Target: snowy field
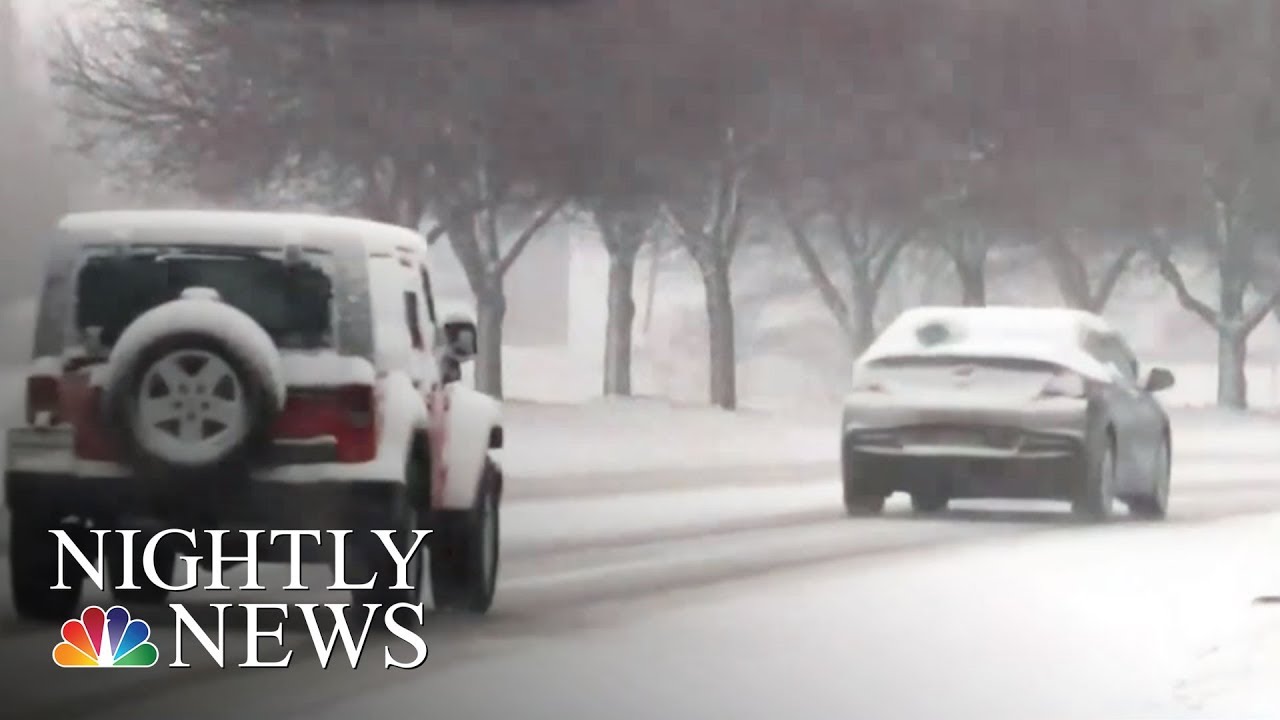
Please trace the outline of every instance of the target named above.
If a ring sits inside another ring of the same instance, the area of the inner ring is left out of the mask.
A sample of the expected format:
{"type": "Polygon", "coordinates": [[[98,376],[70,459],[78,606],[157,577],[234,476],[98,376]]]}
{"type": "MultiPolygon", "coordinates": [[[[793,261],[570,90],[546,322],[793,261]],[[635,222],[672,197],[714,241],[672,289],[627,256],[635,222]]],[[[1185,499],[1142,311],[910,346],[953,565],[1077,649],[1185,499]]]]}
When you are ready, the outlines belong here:
{"type": "MultiPolygon", "coordinates": [[[[590,376],[555,371],[543,364],[525,369],[517,359],[508,366],[509,399],[504,407],[507,445],[501,457],[511,477],[530,481],[676,470],[690,471],[805,465],[833,462],[837,459],[838,404],[799,406],[778,402],[772,407],[725,411],[704,405],[684,404],[656,398],[590,399],[590,376]],[[542,392],[528,391],[536,384],[542,392]]],[[[1175,422],[1175,453],[1189,460],[1240,461],[1280,454],[1273,440],[1280,431],[1280,409],[1264,406],[1242,414],[1213,408],[1213,367],[1175,365],[1180,384],[1164,399],[1175,422]]],[[[0,417],[7,426],[20,418],[23,399],[22,371],[12,367],[0,373],[0,417]]],[[[1251,389],[1260,394],[1266,383],[1254,382],[1251,389]]]]}
{"type": "MultiPolygon", "coordinates": [[[[597,385],[584,366],[571,372],[548,361],[548,353],[522,353],[515,348],[507,365],[508,399],[504,408],[507,445],[501,457],[511,476],[531,481],[590,477],[594,475],[679,470],[691,471],[813,464],[835,462],[840,411],[837,403],[801,405],[774,396],[774,403],[730,412],[702,405],[655,398],[607,399],[595,397],[597,385]]],[[[1210,365],[1173,365],[1179,384],[1162,398],[1175,422],[1175,453],[1189,460],[1239,461],[1280,455],[1273,439],[1280,433],[1280,404],[1262,402],[1245,414],[1214,408],[1214,370],[1210,365]]],[[[0,419],[8,425],[19,420],[23,401],[22,369],[12,367],[0,371],[0,419]]],[[[1255,368],[1251,390],[1256,397],[1269,393],[1268,376],[1255,368]]],[[[566,365],[571,362],[561,353],[557,361],[566,365]]]]}

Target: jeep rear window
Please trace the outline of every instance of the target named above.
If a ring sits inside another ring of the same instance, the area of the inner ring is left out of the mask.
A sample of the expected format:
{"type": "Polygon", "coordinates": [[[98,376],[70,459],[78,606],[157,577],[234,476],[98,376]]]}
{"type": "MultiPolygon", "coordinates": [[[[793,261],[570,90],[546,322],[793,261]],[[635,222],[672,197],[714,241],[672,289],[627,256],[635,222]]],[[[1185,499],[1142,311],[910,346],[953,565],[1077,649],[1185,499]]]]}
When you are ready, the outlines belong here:
{"type": "Polygon", "coordinates": [[[333,286],[327,254],[309,250],[287,261],[283,252],[251,249],[170,246],[148,247],[113,248],[92,253],[85,260],[78,275],[75,318],[79,332],[98,327],[102,344],[109,348],[137,317],[156,306],[178,298],[185,289],[193,287],[212,288],[219,293],[223,301],[245,312],[267,331],[281,349],[319,349],[333,346],[333,286]]]}

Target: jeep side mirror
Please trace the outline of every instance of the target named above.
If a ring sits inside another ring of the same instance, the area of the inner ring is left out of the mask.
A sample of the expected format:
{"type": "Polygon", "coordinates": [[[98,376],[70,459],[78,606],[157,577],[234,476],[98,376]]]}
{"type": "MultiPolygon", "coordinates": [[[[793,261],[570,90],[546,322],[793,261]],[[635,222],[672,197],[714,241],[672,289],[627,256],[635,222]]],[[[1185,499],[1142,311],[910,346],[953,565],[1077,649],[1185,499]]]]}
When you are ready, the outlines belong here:
{"type": "Polygon", "coordinates": [[[1175,378],[1172,372],[1166,368],[1158,367],[1154,367],[1147,371],[1143,387],[1147,392],[1158,392],[1172,387],[1175,383],[1175,378]]]}
{"type": "Polygon", "coordinates": [[[475,322],[469,316],[459,313],[453,313],[445,317],[443,324],[443,330],[449,354],[454,358],[461,361],[473,358],[477,352],[477,328],[475,322]]]}

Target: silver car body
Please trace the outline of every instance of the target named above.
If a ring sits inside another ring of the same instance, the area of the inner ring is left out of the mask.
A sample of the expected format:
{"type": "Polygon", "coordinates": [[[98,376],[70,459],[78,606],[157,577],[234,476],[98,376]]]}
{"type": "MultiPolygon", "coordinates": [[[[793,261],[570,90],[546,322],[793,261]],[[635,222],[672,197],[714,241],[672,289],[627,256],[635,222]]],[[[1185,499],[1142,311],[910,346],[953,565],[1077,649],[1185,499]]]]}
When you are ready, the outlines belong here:
{"type": "MultiPolygon", "coordinates": [[[[909,310],[897,318],[854,364],[852,392],[845,398],[842,427],[843,452],[889,466],[928,460],[927,471],[950,473],[951,497],[1070,497],[1069,480],[1036,484],[1036,477],[1017,477],[997,486],[974,484],[950,471],[976,467],[1019,466],[1023,476],[1034,475],[1048,464],[1067,466],[1081,457],[1091,429],[1104,429],[1114,435],[1116,495],[1120,497],[1152,493],[1171,441],[1167,415],[1149,390],[1150,384],[1124,338],[1099,316],[1071,309],[996,307],[926,307],[909,310]]],[[[912,489],[886,480],[885,492],[912,489]]],[[[1156,377],[1172,379],[1166,370],[1156,377]]]]}

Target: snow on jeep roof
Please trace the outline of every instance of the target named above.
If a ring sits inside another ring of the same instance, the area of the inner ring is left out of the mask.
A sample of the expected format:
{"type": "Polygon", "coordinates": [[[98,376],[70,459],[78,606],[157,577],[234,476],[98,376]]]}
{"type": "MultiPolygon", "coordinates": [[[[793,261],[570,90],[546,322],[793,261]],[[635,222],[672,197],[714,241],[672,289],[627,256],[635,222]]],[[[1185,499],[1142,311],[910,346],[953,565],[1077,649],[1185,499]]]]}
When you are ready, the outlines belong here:
{"type": "Polygon", "coordinates": [[[406,228],[364,219],[304,213],[202,210],[112,210],[75,213],[64,216],[58,225],[61,241],[75,244],[173,242],[180,237],[182,244],[236,245],[257,246],[302,242],[324,248],[360,241],[372,253],[405,251],[425,255],[427,251],[426,240],[420,234],[406,228]]]}
{"type": "Polygon", "coordinates": [[[892,357],[947,356],[1013,357],[1037,360],[1070,366],[1088,374],[1098,371],[1098,365],[1084,347],[1087,333],[1114,335],[1114,330],[1102,317],[1076,309],[1002,306],[969,307],[928,306],[905,311],[892,322],[857,361],[862,365],[892,357]]]}

